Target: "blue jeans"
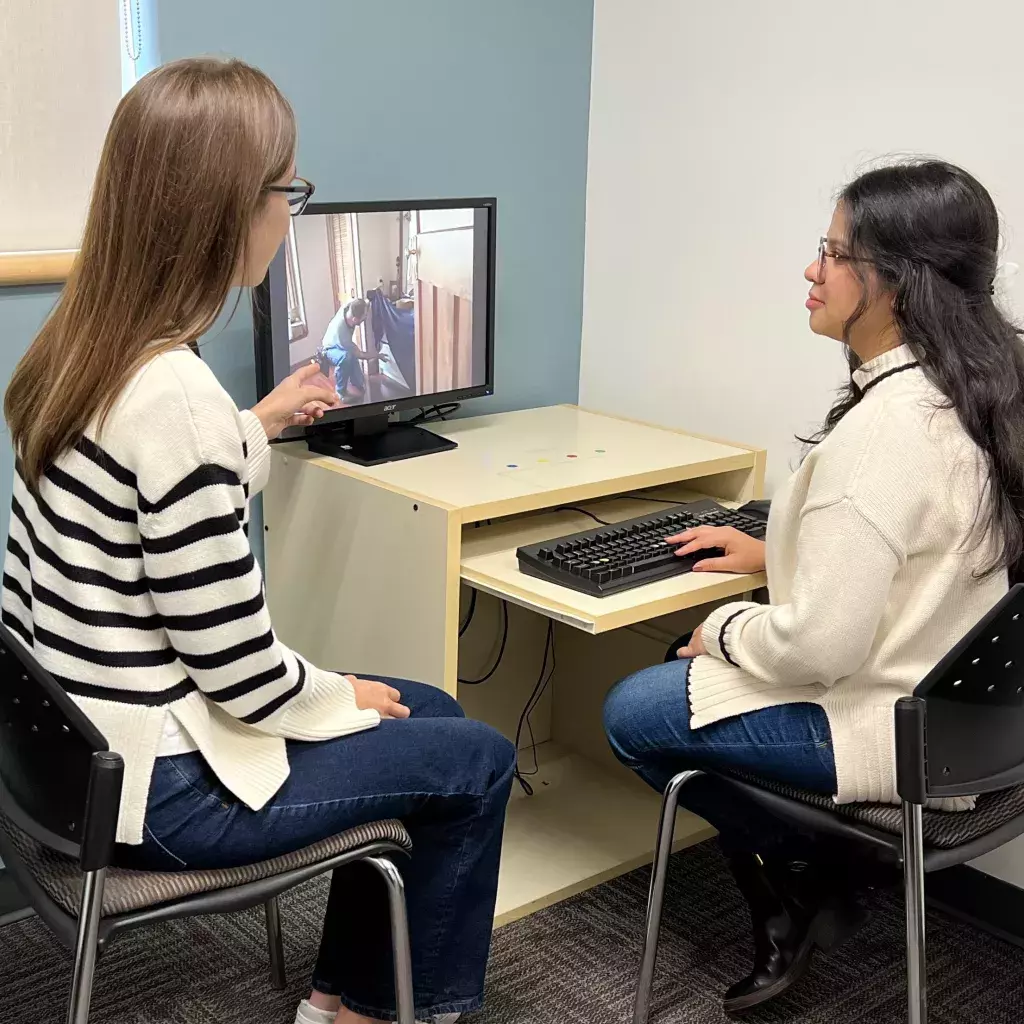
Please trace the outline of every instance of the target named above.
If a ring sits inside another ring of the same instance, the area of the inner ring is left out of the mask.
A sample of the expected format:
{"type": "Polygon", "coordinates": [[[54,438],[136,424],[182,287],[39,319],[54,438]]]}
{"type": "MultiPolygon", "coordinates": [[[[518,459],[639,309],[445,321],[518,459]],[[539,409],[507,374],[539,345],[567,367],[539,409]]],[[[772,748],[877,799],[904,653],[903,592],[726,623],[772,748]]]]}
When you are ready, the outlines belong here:
{"type": "Polygon", "coordinates": [[[349,384],[361,391],[365,386],[365,379],[360,361],[355,352],[343,346],[332,346],[323,348],[324,355],[334,366],[336,371],[335,380],[335,388],[337,393],[343,400],[346,396],[346,389],[349,384]]]}
{"type": "MultiPolygon", "coordinates": [[[[456,701],[434,686],[386,679],[399,690],[412,715],[406,720],[385,720],[374,730],[320,743],[288,742],[289,777],[265,808],[253,812],[223,787],[198,753],[157,758],[150,791],[142,846],[119,846],[118,863],[164,871],[234,866],[279,856],[359,824],[393,817],[403,820],[415,844],[412,858],[398,861],[406,885],[417,1016],[472,1011],[481,1005],[494,912],[503,824],[515,760],[514,746],[487,725],[466,719],[456,701]]],[[[396,1017],[386,887],[373,868],[357,864],[334,871],[312,987],[339,996],[348,1008],[375,1019],[396,1017]]]]}
{"type": "MultiPolygon", "coordinates": [[[[604,708],[604,723],[609,742],[618,759],[660,793],[675,774],[694,767],[747,773],[823,793],[835,793],[836,775],[830,728],[824,712],[818,705],[804,703],[782,705],[729,718],[698,729],[691,729],[687,688],[689,660],[673,660],[637,672],[617,684],[607,696],[604,708]]],[[[803,847],[805,840],[778,819],[706,777],[696,777],[680,790],[680,803],[716,827],[726,853],[755,852],[775,847],[803,847]]]]}

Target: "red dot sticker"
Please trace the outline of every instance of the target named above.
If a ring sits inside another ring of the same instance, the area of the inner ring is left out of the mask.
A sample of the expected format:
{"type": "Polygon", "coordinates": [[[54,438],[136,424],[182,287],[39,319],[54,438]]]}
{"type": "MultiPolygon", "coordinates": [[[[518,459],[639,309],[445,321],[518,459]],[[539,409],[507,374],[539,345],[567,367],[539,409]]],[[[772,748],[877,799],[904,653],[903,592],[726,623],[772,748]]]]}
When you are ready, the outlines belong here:
{"type": "Polygon", "coordinates": [[[577,458],[577,455],[573,454],[569,454],[568,453],[567,458],[573,459],[577,458]]]}

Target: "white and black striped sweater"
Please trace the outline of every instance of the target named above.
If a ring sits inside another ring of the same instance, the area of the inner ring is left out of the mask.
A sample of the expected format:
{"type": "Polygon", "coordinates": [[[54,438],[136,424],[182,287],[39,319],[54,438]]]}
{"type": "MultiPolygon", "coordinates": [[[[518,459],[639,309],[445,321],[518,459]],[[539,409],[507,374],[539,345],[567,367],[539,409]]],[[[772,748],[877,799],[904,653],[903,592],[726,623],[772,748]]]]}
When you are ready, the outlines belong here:
{"type": "Polygon", "coordinates": [[[150,778],[168,713],[186,730],[223,783],[251,808],[259,809],[289,774],[284,739],[321,740],[376,726],[377,712],[358,710],[349,681],[310,665],[276,639],[264,601],[262,578],[246,538],[249,498],[263,487],[270,469],[269,446],[260,421],[250,412],[240,413],[207,366],[187,348],[158,354],[128,385],[97,438],[94,428],[49,468],[34,495],[16,471],[3,584],[2,619],[87,713],[127,763],[118,840],[140,843],[150,778]]]}

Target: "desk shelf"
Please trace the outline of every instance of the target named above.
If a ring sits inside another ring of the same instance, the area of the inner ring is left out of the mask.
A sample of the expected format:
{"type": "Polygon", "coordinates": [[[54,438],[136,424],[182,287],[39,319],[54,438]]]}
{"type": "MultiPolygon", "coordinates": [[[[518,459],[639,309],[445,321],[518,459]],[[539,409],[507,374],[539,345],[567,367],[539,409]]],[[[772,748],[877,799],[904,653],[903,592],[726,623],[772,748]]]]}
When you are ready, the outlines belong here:
{"type": "MultiPolygon", "coordinates": [[[[620,771],[610,771],[551,742],[540,747],[538,775],[528,777],[535,794],[527,797],[516,783],[510,800],[504,838],[495,925],[506,924],[652,861],[661,799],[636,779],[620,771]]],[[[685,809],[677,815],[674,849],[682,849],[715,835],[713,828],[685,809]]],[[[524,767],[530,764],[530,752],[523,752],[524,767]]]]}
{"type": "MultiPolygon", "coordinates": [[[[688,573],[601,598],[581,593],[520,572],[516,552],[519,547],[594,528],[597,522],[579,511],[555,510],[503,520],[492,524],[470,526],[463,529],[460,572],[465,584],[586,632],[596,634],[696,606],[727,599],[765,586],[764,573],[747,575],[688,573]]],[[[607,522],[618,522],[649,513],[659,508],[654,502],[618,497],[581,505],[607,522]]],[[[671,496],[665,503],[697,500],[704,495],[672,487],[671,496]]]]}

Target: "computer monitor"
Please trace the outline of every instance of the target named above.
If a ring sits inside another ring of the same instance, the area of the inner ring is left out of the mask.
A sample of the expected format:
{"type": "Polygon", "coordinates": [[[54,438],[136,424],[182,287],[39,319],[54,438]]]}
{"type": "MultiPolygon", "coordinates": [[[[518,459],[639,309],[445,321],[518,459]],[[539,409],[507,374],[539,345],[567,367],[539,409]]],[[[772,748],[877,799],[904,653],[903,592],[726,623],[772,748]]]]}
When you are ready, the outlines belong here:
{"type": "Polygon", "coordinates": [[[312,451],[372,465],[456,447],[455,443],[409,423],[391,423],[391,414],[407,409],[432,407],[493,393],[494,282],[496,201],[492,198],[311,204],[291,222],[288,236],[253,297],[258,394],[261,398],[291,373],[314,360],[321,370],[313,379],[334,394],[334,405],[312,427],[286,429],[280,440],[304,438],[312,451]]]}

